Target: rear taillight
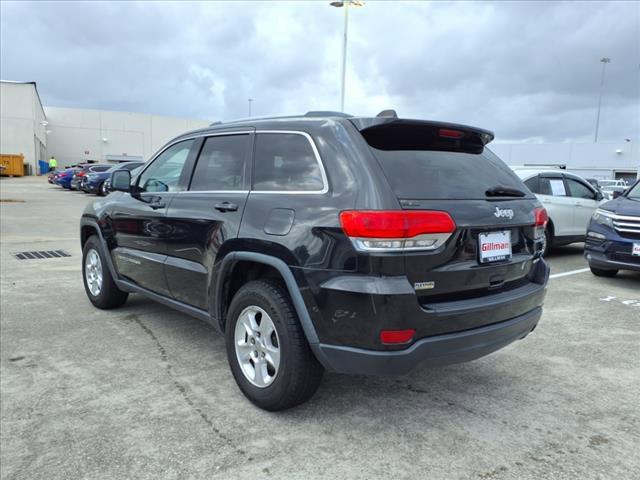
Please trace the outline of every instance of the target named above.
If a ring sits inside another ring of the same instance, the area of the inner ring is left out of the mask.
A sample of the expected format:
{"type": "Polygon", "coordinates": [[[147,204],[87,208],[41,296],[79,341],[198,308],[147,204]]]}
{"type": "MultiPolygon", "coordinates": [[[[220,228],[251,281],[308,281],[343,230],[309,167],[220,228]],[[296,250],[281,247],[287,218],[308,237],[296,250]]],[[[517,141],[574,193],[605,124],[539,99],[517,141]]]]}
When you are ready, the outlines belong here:
{"type": "Polygon", "coordinates": [[[534,236],[536,240],[542,240],[545,236],[545,230],[549,219],[547,211],[544,207],[538,207],[534,209],[534,236]]]}
{"type": "Polygon", "coordinates": [[[538,227],[546,227],[546,225],[549,219],[546,209],[543,207],[537,207],[534,211],[534,216],[535,226],[538,227]]]}
{"type": "Polygon", "coordinates": [[[411,342],[415,334],[415,329],[408,329],[406,330],[385,330],[381,331],[380,336],[381,343],[389,345],[405,344],[411,342]]]}
{"type": "Polygon", "coordinates": [[[340,217],[341,226],[346,235],[350,237],[357,250],[365,251],[434,250],[444,243],[456,229],[456,224],[447,212],[418,210],[406,211],[367,211],[351,210],[341,212],[340,217]]]}

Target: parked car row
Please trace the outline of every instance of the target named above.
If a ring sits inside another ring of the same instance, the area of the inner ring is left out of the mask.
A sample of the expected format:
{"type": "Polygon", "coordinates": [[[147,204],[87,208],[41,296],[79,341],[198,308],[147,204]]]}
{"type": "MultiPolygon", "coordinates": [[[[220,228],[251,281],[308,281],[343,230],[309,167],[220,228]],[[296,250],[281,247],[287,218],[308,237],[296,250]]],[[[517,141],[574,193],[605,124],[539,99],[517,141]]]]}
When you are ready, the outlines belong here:
{"type": "Polygon", "coordinates": [[[123,169],[132,172],[143,164],[144,162],[132,161],[115,164],[81,164],[58,171],[53,171],[49,173],[48,178],[49,183],[58,185],[69,190],[77,190],[102,196],[107,195],[110,191],[110,180],[113,172],[123,169]]]}
{"type": "Polygon", "coordinates": [[[541,202],[547,211],[549,219],[545,229],[545,254],[551,247],[577,242],[585,242],[584,254],[594,275],[601,276],[615,276],[619,270],[640,270],[640,179],[629,188],[623,180],[600,181],[596,184],[579,176],[561,169],[539,170],[511,167],[541,202]]]}

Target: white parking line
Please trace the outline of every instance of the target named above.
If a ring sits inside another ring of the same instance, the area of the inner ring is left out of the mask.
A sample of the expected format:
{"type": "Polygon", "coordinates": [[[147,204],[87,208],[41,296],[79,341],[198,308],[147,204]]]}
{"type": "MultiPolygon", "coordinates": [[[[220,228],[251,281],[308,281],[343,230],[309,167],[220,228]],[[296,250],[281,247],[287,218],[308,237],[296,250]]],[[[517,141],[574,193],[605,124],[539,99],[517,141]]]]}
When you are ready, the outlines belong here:
{"type": "Polygon", "coordinates": [[[576,274],[590,271],[590,269],[588,268],[583,268],[581,269],[573,270],[571,271],[554,274],[550,275],[550,279],[562,277],[576,274]]]}

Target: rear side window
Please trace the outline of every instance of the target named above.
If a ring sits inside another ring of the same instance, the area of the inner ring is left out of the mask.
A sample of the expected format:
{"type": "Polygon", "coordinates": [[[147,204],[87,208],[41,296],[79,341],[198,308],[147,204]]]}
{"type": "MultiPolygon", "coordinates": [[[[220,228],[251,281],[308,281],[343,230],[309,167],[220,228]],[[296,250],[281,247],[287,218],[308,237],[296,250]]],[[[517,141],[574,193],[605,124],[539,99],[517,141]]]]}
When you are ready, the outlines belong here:
{"type": "Polygon", "coordinates": [[[96,166],[89,169],[93,172],[101,172],[109,170],[113,167],[110,166],[96,166]]]}
{"type": "Polygon", "coordinates": [[[253,189],[260,191],[293,191],[310,192],[323,190],[324,185],[320,167],[314,151],[308,138],[300,134],[280,133],[257,133],[256,139],[253,189]]]}
{"type": "Polygon", "coordinates": [[[221,135],[207,138],[202,149],[196,165],[191,184],[190,190],[205,191],[242,190],[244,185],[245,159],[250,135],[244,135],[221,135]]]}
{"type": "Polygon", "coordinates": [[[402,199],[487,199],[485,191],[496,186],[506,186],[520,190],[531,196],[522,182],[495,154],[486,148],[479,154],[459,152],[420,150],[381,150],[371,147],[396,195],[402,199]]]}

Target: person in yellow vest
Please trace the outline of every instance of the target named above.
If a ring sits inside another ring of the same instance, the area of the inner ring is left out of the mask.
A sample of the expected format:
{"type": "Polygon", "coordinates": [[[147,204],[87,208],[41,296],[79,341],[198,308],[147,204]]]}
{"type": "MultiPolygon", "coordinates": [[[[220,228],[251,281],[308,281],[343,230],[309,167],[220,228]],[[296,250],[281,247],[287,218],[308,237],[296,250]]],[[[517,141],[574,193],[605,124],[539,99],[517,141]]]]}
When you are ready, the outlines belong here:
{"type": "Polygon", "coordinates": [[[51,171],[56,169],[57,167],[57,160],[53,157],[55,156],[51,156],[51,157],[48,164],[49,166],[49,170],[51,171]]]}

